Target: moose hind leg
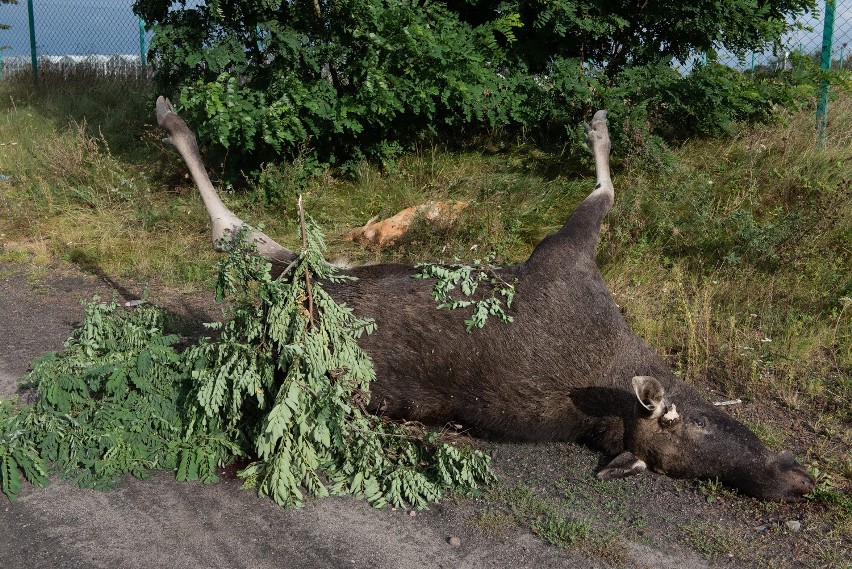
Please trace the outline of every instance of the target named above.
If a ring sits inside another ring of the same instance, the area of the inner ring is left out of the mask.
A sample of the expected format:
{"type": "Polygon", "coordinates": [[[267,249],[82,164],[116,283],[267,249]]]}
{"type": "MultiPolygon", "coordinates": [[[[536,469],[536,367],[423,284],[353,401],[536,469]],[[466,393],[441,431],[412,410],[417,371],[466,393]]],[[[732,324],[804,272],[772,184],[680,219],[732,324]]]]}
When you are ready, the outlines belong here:
{"type": "Polygon", "coordinates": [[[606,110],[599,110],[594,116],[591,125],[584,124],[587,142],[594,155],[597,182],[594,189],[576,209],[560,232],[565,240],[580,253],[594,258],[596,248],[603,219],[614,203],[614,188],[611,177],[610,166],[610,156],[611,144],[608,131],[606,110]]]}
{"type": "Polygon", "coordinates": [[[612,183],[609,162],[611,146],[607,124],[606,111],[600,110],[594,115],[591,125],[585,123],[586,139],[595,159],[597,181],[594,189],[576,209],[561,229],[543,240],[535,250],[528,261],[530,267],[552,268],[571,255],[579,254],[593,261],[603,218],[614,204],[614,187],[612,183]]]}
{"type": "Polygon", "coordinates": [[[595,159],[597,182],[594,191],[606,194],[614,201],[614,189],[611,178],[609,158],[610,158],[611,144],[609,137],[605,110],[599,110],[594,115],[591,125],[584,123],[587,144],[592,151],[595,159]]]}

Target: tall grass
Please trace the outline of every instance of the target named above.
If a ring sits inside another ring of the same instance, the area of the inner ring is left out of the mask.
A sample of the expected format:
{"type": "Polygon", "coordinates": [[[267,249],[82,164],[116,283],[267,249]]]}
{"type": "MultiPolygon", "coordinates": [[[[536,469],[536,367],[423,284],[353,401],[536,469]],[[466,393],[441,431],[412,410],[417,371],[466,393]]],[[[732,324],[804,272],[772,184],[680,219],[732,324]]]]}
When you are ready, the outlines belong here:
{"type": "Polygon", "coordinates": [[[171,183],[176,174],[153,126],[153,93],[146,82],[132,78],[102,79],[81,71],[66,78],[57,73],[42,73],[39,92],[31,90],[31,78],[19,73],[0,83],[0,174],[6,177],[0,183],[0,260],[27,261],[46,265],[56,259],[71,261],[92,272],[191,287],[208,279],[213,257],[202,230],[206,215],[196,207],[194,194],[185,189],[175,190],[171,183]]]}
{"type": "Polygon", "coordinates": [[[708,383],[730,396],[772,397],[792,408],[831,413],[847,423],[852,419],[852,246],[852,149],[849,144],[852,100],[845,98],[832,104],[830,133],[824,150],[816,147],[812,113],[781,116],[778,123],[745,131],[728,140],[695,142],[678,149],[674,167],[652,174],[639,168],[622,176],[617,184],[622,190],[602,242],[603,270],[637,331],[665,353],[687,381],[708,383]]]}
{"type": "MultiPolygon", "coordinates": [[[[601,236],[598,262],[634,330],[662,352],[685,381],[710,386],[726,396],[771,399],[848,427],[852,421],[852,192],[852,98],[832,102],[826,148],[816,148],[812,113],[779,115],[777,123],[744,131],[724,140],[694,141],[667,153],[639,148],[616,170],[617,201],[601,236]]],[[[142,81],[95,82],[48,76],[39,93],[30,91],[26,78],[0,83],[0,173],[10,178],[0,182],[0,260],[27,260],[45,265],[62,258],[90,271],[191,289],[208,285],[214,256],[209,246],[206,216],[177,154],[162,144],[153,119],[154,92],[142,81]]],[[[472,259],[494,251],[503,262],[520,262],[543,236],[559,227],[591,188],[593,177],[589,165],[519,144],[453,155],[431,145],[399,160],[391,173],[362,165],[355,181],[337,178],[329,172],[314,176],[305,163],[268,166],[258,180],[238,189],[222,184],[223,199],[243,216],[287,243],[299,242],[294,207],[296,193],[304,192],[309,211],[325,229],[334,252],[355,262],[472,259]],[[472,204],[454,226],[435,229],[422,224],[394,246],[379,251],[342,241],[344,233],[375,215],[386,216],[429,199],[462,199],[472,204]]],[[[210,164],[214,177],[221,164],[210,164]]]]}

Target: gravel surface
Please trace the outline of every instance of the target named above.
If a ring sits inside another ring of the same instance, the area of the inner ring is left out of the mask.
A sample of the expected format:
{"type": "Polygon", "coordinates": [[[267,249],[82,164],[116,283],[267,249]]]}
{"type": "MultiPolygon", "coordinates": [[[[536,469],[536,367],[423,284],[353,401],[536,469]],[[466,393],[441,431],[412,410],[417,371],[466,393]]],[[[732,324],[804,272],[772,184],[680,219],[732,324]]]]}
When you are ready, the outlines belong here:
{"type": "MultiPolygon", "coordinates": [[[[142,481],[127,476],[115,490],[104,492],[79,489],[55,477],[47,488],[24,487],[14,504],[0,496],[0,568],[202,568],[203,567],[353,568],[596,567],[807,567],[824,565],[811,552],[818,547],[825,527],[815,504],[768,505],[724,491],[707,493],[707,486],[648,474],[609,483],[598,482],[593,474],[608,458],[569,444],[514,445],[480,442],[493,456],[494,468],[501,480],[496,490],[478,498],[451,498],[416,514],[403,510],[376,510],[350,498],[331,498],[308,502],[302,510],[286,510],[241,488],[238,480],[228,479],[210,486],[179,482],[167,471],[142,481]],[[543,541],[530,528],[542,511],[518,505],[521,493],[569,519],[584,520],[589,533],[570,548],[560,548],[543,541]]],[[[95,294],[127,301],[140,297],[143,286],[108,283],[63,264],[44,269],[0,263],[0,397],[12,397],[33,358],[59,348],[83,315],[82,302],[95,294]]],[[[197,320],[212,320],[220,311],[210,295],[184,296],[168,290],[151,290],[149,300],[197,320]]],[[[762,412],[743,406],[739,413],[762,412]]],[[[783,414],[780,421],[796,422],[783,414]]]]}

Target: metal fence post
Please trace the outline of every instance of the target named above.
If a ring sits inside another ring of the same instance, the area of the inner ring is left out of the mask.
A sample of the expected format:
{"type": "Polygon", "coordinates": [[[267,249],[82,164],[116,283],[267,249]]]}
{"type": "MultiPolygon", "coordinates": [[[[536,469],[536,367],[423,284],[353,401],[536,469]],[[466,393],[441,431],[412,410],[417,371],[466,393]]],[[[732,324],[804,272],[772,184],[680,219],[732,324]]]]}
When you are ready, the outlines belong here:
{"type": "Polygon", "coordinates": [[[33,77],[34,86],[38,89],[38,67],[36,43],[33,0],[28,0],[28,14],[29,22],[30,42],[33,77]]]}
{"type": "MultiPolygon", "coordinates": [[[[825,5],[825,12],[821,60],[821,70],[824,72],[830,69],[832,61],[832,47],[834,27],[834,21],[836,0],[826,0],[825,5]]],[[[825,131],[827,124],[827,117],[828,97],[829,83],[824,77],[820,82],[820,87],[819,98],[817,108],[817,142],[819,147],[823,147],[825,143],[825,131]]]]}
{"type": "Polygon", "coordinates": [[[138,18],[139,30],[140,58],[140,62],[142,67],[146,66],[145,38],[145,30],[144,23],[141,17],[138,18]]]}

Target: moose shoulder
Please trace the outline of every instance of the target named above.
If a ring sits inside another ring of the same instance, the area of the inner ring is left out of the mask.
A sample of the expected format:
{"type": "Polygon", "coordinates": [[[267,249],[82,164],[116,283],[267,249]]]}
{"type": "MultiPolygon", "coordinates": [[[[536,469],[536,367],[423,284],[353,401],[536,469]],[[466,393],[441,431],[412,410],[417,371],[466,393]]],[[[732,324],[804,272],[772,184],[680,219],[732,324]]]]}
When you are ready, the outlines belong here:
{"type": "MultiPolygon", "coordinates": [[[[717,478],[747,494],[767,500],[797,500],[814,488],[813,478],[787,453],[772,453],[747,428],[703,400],[691,387],[677,379],[655,352],[629,329],[594,262],[601,222],[615,201],[609,167],[610,144],[605,111],[598,111],[587,128],[587,140],[596,160],[597,185],[559,231],[542,240],[525,263],[500,270],[505,281],[516,283],[511,325],[494,323],[467,333],[460,311],[436,309],[431,282],[412,278],[416,271],[412,266],[386,264],[358,267],[345,271],[358,280],[326,286],[332,296],[377,322],[377,332],[360,340],[361,347],[373,358],[377,377],[371,388],[371,410],[395,417],[435,424],[459,422],[479,436],[520,441],[578,441],[616,457],[597,476],[606,480],[650,470],[675,477],[717,478]]],[[[206,173],[192,132],[162,96],[157,102],[157,121],[186,161],[211,219],[214,245],[245,224],[218,197],[206,173]]],[[[251,230],[249,236],[279,272],[297,256],[260,231],[251,230]]]]}

